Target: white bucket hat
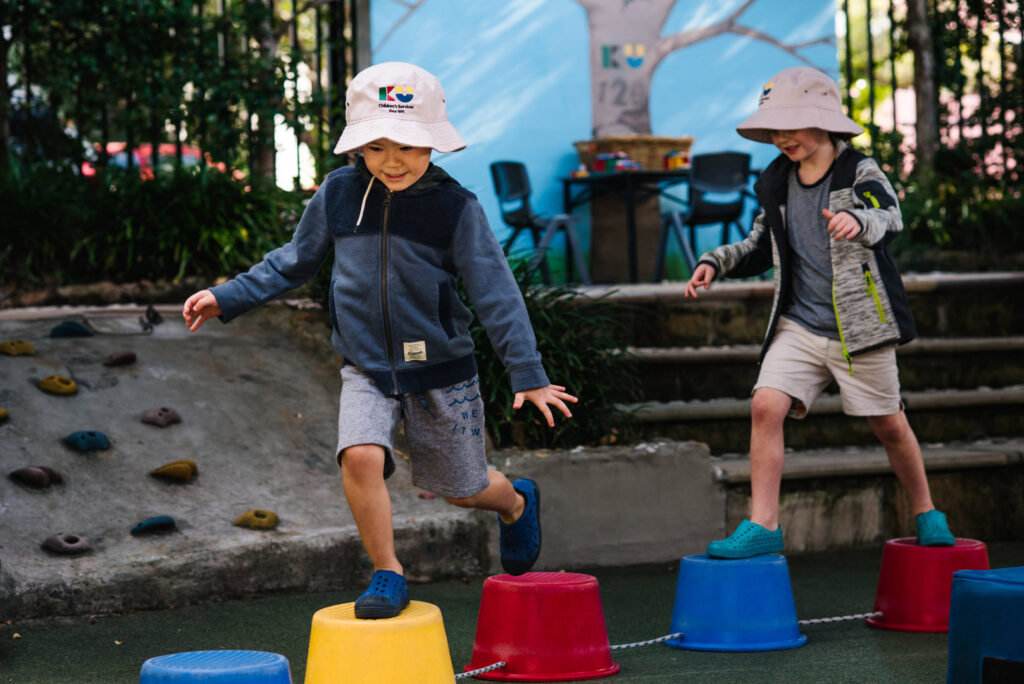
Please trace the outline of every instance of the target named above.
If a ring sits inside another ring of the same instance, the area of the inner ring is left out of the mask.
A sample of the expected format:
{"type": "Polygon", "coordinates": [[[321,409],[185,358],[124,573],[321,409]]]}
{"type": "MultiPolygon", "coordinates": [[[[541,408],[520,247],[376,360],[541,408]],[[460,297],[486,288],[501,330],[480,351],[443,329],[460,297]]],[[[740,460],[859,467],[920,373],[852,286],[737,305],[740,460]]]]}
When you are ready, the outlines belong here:
{"type": "Polygon", "coordinates": [[[835,81],[817,69],[799,66],[786,69],[775,75],[764,87],[760,96],[758,110],[736,127],[737,133],[748,139],[764,143],[771,143],[771,132],[778,130],[793,130],[807,128],[817,128],[834,133],[855,136],[865,131],[843,112],[838,86],[835,81]]]}
{"type": "Polygon", "coordinates": [[[440,152],[451,152],[464,148],[466,144],[447,119],[445,94],[438,79],[420,67],[405,62],[384,62],[364,69],[351,80],[346,96],[346,126],[334,150],[338,154],[355,150],[375,140],[386,138],[403,145],[432,148],[440,152]]]}

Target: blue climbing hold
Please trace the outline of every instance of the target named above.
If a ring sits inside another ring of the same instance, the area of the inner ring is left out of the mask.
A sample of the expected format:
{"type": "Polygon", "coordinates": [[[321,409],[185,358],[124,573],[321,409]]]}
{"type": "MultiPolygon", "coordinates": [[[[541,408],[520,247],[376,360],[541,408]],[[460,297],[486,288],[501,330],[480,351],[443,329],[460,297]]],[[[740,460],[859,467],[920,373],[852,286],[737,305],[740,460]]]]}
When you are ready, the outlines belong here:
{"type": "Polygon", "coordinates": [[[89,328],[82,324],[75,321],[68,320],[60,323],[50,330],[50,338],[59,338],[88,337],[93,336],[93,332],[89,328]]]}
{"type": "Polygon", "coordinates": [[[131,530],[131,534],[136,536],[154,533],[167,532],[173,531],[176,527],[176,523],[173,517],[166,515],[161,515],[148,518],[137,524],[131,530]]]}
{"type": "Polygon", "coordinates": [[[66,444],[83,452],[91,450],[105,450],[110,448],[110,443],[106,435],[102,432],[89,430],[91,431],[79,431],[72,433],[63,439],[66,444]]]}

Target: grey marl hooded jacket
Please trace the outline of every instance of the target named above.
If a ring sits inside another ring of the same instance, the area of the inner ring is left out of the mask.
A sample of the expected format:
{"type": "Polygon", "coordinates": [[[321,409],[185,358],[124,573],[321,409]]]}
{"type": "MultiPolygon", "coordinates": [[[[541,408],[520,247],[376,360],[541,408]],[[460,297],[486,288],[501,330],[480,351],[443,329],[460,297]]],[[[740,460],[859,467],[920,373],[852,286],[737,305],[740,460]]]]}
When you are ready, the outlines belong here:
{"type": "MultiPolygon", "coordinates": [[[[852,356],[885,346],[909,342],[917,335],[901,277],[887,246],[903,227],[895,191],[874,160],[839,142],[829,190],[829,209],[834,213],[845,210],[860,223],[862,230],[853,240],[830,240],[832,271],[832,301],[844,354],[854,370],[852,356]]],[[[710,264],[719,275],[736,278],[758,275],[774,266],[774,299],[769,323],[761,353],[762,360],[774,335],[780,314],[792,293],[791,272],[792,255],[788,245],[785,217],[788,175],[794,163],[782,154],[770,164],[755,184],[755,191],[763,210],[756,218],[749,234],[743,241],[719,247],[701,256],[699,263],[710,264]]]]}
{"type": "Polygon", "coordinates": [[[393,193],[378,181],[370,184],[371,177],[360,157],[357,167],[344,167],[329,174],[307,206],[290,242],[268,253],[260,263],[225,284],[212,288],[226,322],[312,278],[331,249],[335,255],[329,296],[333,344],[348,362],[367,372],[384,394],[393,395],[447,386],[473,376],[477,371],[469,328],[473,316],[456,294],[457,279],[462,279],[479,318],[510,375],[513,392],[549,385],[521,294],[477,198],[434,164],[411,188],[393,193]]]}

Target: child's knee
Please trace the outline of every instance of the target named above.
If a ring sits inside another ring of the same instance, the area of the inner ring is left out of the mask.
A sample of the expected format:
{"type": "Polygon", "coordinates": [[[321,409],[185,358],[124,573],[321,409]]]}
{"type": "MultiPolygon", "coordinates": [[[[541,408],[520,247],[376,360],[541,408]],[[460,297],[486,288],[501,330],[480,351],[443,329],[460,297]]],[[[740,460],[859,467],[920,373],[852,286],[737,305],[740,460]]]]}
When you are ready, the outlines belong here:
{"type": "Polygon", "coordinates": [[[444,497],[447,502],[456,506],[466,508],[471,508],[475,507],[477,497],[476,495],[468,497],[444,497]]]}
{"type": "Polygon", "coordinates": [[[371,475],[380,475],[383,471],[386,455],[383,448],[377,445],[366,444],[347,447],[339,456],[339,461],[343,474],[359,477],[371,475]]]}
{"type": "Polygon", "coordinates": [[[761,424],[770,423],[782,423],[785,419],[794,400],[782,392],[760,389],[755,391],[751,400],[751,417],[753,422],[761,424]]]}

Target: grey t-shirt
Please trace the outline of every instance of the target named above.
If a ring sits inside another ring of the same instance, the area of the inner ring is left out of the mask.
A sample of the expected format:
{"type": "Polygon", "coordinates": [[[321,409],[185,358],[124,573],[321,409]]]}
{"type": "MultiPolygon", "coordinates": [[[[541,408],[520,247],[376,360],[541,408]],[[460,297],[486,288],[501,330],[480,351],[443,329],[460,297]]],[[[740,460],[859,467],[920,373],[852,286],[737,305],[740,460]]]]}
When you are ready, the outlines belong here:
{"type": "Polygon", "coordinates": [[[820,180],[812,185],[801,184],[795,167],[790,173],[788,181],[786,219],[789,244],[792,255],[792,296],[782,315],[798,323],[812,332],[834,339],[840,339],[831,295],[832,271],[829,242],[831,238],[827,230],[828,223],[821,211],[828,207],[831,167],[820,180]]]}

